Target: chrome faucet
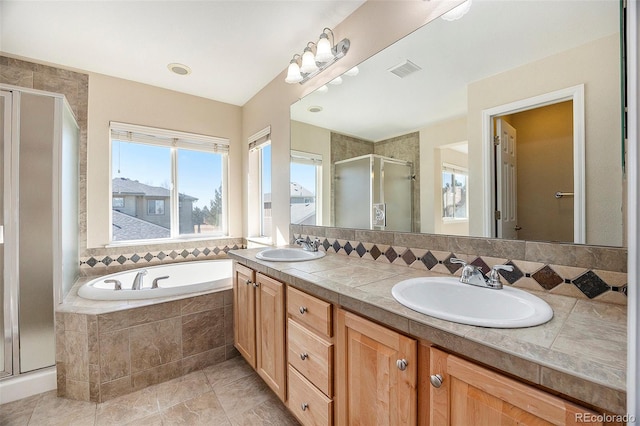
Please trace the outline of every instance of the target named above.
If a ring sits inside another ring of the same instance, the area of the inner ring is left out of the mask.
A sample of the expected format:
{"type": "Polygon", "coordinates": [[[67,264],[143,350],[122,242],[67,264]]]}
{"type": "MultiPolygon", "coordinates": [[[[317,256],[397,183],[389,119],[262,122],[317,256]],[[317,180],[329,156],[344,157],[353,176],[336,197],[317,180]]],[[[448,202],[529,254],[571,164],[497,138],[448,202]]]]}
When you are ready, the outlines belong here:
{"type": "Polygon", "coordinates": [[[509,265],[494,265],[488,277],[484,275],[481,269],[477,266],[469,264],[463,260],[456,258],[451,258],[449,262],[463,265],[462,272],[460,278],[460,282],[468,284],[493,289],[502,289],[503,285],[500,279],[499,270],[513,271],[513,266],[509,265]]]}
{"type": "Polygon", "coordinates": [[[134,279],[132,287],[132,290],[141,290],[143,286],[143,277],[147,274],[147,270],[143,270],[139,272],[138,272],[134,279]]]}
{"type": "Polygon", "coordinates": [[[301,238],[299,238],[295,240],[295,244],[301,245],[303,250],[314,252],[317,252],[320,244],[320,240],[316,239],[312,241],[306,241],[308,240],[301,238]]]}

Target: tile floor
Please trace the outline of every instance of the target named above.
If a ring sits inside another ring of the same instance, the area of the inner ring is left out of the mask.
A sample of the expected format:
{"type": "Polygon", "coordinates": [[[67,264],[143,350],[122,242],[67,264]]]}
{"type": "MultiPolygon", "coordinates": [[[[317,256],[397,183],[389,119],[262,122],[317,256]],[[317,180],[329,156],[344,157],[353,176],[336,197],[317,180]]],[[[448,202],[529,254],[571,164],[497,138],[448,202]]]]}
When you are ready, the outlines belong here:
{"type": "Polygon", "coordinates": [[[72,400],[56,397],[56,391],[47,392],[0,406],[0,426],[79,426],[124,425],[156,426],[165,425],[276,425],[280,426],[298,425],[297,421],[245,361],[239,356],[228,361],[146,389],[99,404],[72,400]]]}

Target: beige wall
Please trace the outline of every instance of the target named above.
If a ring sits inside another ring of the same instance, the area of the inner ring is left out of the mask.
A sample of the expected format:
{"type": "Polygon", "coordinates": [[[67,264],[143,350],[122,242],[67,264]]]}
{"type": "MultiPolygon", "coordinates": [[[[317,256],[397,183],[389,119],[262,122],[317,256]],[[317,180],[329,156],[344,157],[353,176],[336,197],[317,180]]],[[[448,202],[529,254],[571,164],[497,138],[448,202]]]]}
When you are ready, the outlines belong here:
{"type": "Polygon", "coordinates": [[[291,149],[304,152],[316,154],[322,156],[322,194],[320,194],[322,206],[322,223],[328,224],[331,216],[331,183],[332,179],[331,168],[331,133],[329,130],[319,127],[296,121],[291,121],[291,149]]]}
{"type": "Polygon", "coordinates": [[[87,158],[87,248],[101,247],[109,243],[110,234],[109,211],[110,165],[109,122],[114,121],[201,134],[230,139],[229,170],[229,234],[233,237],[242,237],[243,229],[241,220],[242,200],[240,193],[242,179],[241,172],[242,151],[241,132],[241,108],[231,105],[135,82],[97,74],[89,74],[89,86],[87,158]]]}
{"type": "Polygon", "coordinates": [[[469,85],[468,89],[470,181],[469,189],[471,210],[484,212],[481,218],[472,215],[470,222],[470,232],[472,236],[482,236],[486,200],[480,189],[483,181],[482,122],[482,111],[487,109],[581,84],[585,84],[586,182],[586,243],[593,244],[621,246],[623,233],[622,210],[621,130],[620,125],[621,109],[619,96],[620,90],[619,45],[618,35],[613,35],[566,52],[561,53],[469,85]],[[557,69],[563,69],[563,73],[556,73],[557,69]]]}
{"type": "MultiPolygon", "coordinates": [[[[421,174],[420,178],[421,222],[421,232],[430,233],[436,233],[441,227],[441,212],[440,208],[441,198],[440,188],[441,170],[440,147],[450,144],[467,141],[467,117],[458,117],[430,125],[420,130],[420,152],[421,174]]],[[[462,231],[456,229],[456,233],[462,231]]]]}
{"type": "MultiPolygon", "coordinates": [[[[290,125],[289,120],[289,109],[291,104],[349,69],[453,7],[460,2],[440,1],[423,2],[419,1],[368,1],[334,29],[336,39],[349,38],[351,42],[350,50],[345,57],[304,85],[297,84],[289,85],[284,82],[286,67],[283,63],[283,72],[274,79],[246,104],[243,106],[242,115],[243,140],[245,144],[248,137],[271,124],[272,134],[272,170],[288,170],[290,125]]],[[[274,244],[280,245],[289,243],[289,173],[273,173],[272,181],[274,244]]],[[[248,151],[245,146],[243,150],[243,176],[248,175],[248,151]]],[[[250,213],[245,208],[243,221],[246,231],[250,213]]],[[[245,191],[244,205],[249,205],[247,191],[245,191]]],[[[308,40],[301,40],[301,47],[308,40]]],[[[245,180],[245,188],[249,187],[245,180]]]]}

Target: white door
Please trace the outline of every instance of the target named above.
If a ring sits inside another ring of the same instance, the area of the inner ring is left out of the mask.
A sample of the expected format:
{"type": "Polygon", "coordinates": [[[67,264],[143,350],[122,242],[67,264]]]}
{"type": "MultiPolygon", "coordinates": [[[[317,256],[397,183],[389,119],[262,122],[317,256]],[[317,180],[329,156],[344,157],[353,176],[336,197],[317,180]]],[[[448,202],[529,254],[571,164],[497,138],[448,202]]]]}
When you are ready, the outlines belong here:
{"type": "Polygon", "coordinates": [[[513,239],[518,239],[517,210],[517,173],[516,140],[516,129],[503,120],[498,118],[496,121],[496,132],[499,144],[496,148],[496,211],[496,229],[498,238],[513,239]]]}

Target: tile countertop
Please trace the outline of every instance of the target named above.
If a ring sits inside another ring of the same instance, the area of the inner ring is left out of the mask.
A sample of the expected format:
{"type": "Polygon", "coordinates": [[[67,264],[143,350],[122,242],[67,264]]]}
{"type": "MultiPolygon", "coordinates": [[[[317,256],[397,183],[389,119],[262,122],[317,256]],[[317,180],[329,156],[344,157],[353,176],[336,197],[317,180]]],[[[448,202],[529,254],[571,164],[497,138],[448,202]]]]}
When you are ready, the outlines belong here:
{"type": "Polygon", "coordinates": [[[459,324],[435,318],[413,311],[397,302],[391,294],[391,288],[398,282],[409,278],[442,275],[391,264],[328,253],[324,258],[305,262],[269,262],[256,259],[255,254],[264,249],[231,250],[227,255],[238,262],[309,293],[410,335],[503,371],[524,380],[616,414],[624,414],[626,410],[626,390],[627,323],[626,306],[608,304],[531,291],[553,307],[554,316],[551,321],[536,327],[513,329],[486,328],[459,324]]]}

